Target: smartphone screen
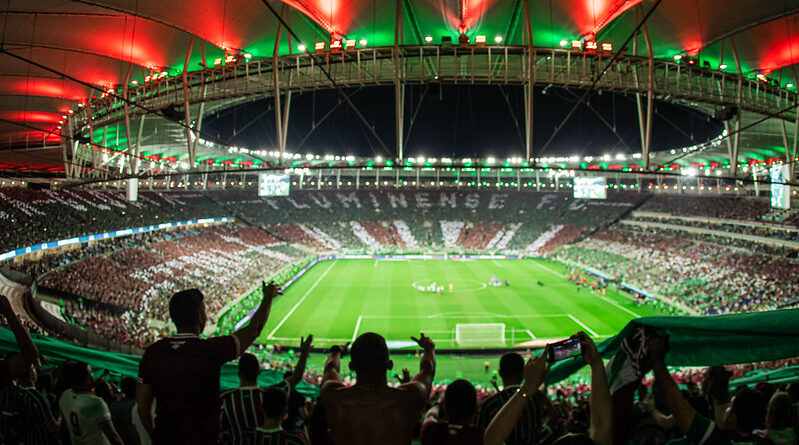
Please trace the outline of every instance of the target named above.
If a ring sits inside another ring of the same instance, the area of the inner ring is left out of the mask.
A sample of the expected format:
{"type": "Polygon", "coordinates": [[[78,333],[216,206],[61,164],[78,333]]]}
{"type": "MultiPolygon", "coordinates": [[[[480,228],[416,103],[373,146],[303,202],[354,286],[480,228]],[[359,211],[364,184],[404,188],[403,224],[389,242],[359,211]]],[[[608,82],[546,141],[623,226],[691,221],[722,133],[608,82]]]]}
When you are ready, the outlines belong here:
{"type": "Polygon", "coordinates": [[[567,358],[579,356],[581,353],[581,345],[578,338],[571,338],[556,343],[550,344],[550,354],[549,361],[552,362],[559,361],[567,358]]]}

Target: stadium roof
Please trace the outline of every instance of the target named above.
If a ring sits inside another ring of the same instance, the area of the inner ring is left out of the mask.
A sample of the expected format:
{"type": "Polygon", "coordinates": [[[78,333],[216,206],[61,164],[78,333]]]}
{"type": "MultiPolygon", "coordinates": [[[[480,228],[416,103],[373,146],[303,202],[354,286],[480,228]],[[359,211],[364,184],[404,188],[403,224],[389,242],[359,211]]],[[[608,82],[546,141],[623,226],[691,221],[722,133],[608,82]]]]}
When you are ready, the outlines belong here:
{"type": "MultiPolygon", "coordinates": [[[[127,80],[141,82],[152,73],[178,76],[186,66],[195,72],[227,55],[248,55],[255,59],[273,57],[280,23],[268,6],[280,12],[298,38],[312,50],[313,43],[341,38],[352,39],[370,47],[394,46],[398,2],[371,0],[293,0],[264,2],[257,0],[202,0],[188,1],[120,0],[9,0],[3,12],[3,33],[0,54],[0,147],[11,148],[54,146],[49,153],[0,153],[0,169],[30,168],[55,170],[63,168],[62,160],[55,162],[61,150],[60,124],[69,110],[99,94],[95,88],[119,90],[127,80]]],[[[700,66],[731,73],[738,71],[733,56],[737,56],[745,77],[765,76],[781,87],[794,91],[799,61],[799,0],[662,0],[647,21],[654,57],[672,61],[676,55],[694,59],[700,66]]],[[[558,48],[573,40],[594,40],[620,48],[642,16],[658,3],[653,0],[529,0],[529,12],[523,0],[401,0],[403,45],[424,45],[428,35],[438,44],[442,36],[450,36],[456,43],[461,32],[473,39],[479,35],[502,38],[502,45],[524,45],[523,14],[531,16],[533,46],[558,48]]],[[[297,41],[284,35],[279,44],[279,55],[298,52],[297,41]]],[[[646,47],[637,52],[646,55],[646,47]]]]}

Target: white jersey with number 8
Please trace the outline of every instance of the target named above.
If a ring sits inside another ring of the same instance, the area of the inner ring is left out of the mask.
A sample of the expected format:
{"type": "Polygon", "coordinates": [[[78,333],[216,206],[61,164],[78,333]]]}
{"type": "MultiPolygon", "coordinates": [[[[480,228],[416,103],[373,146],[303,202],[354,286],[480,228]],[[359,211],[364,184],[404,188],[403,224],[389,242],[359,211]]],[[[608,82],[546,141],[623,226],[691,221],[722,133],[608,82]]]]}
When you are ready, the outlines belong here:
{"type": "Polygon", "coordinates": [[[89,392],[77,392],[69,388],[62,395],[59,401],[59,408],[68,427],[73,445],[110,445],[109,441],[99,427],[100,424],[111,419],[109,410],[105,402],[100,398],[89,392]]]}

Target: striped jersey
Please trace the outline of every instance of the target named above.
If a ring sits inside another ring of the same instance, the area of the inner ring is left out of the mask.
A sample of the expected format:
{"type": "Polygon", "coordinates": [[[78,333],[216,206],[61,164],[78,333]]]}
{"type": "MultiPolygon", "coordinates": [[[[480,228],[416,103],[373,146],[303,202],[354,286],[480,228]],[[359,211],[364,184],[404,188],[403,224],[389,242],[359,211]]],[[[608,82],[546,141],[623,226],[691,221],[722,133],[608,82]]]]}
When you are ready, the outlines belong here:
{"type": "Polygon", "coordinates": [[[256,428],[263,424],[264,418],[262,396],[261,398],[262,390],[256,386],[250,386],[246,387],[240,387],[227,391],[222,394],[222,429],[226,439],[226,443],[236,445],[243,444],[244,438],[247,435],[254,432],[256,428]]]}
{"type": "Polygon", "coordinates": [[[308,445],[307,441],[300,437],[286,432],[279,428],[267,430],[267,429],[258,428],[249,434],[244,443],[247,445],[308,445]]]}
{"type": "MultiPolygon", "coordinates": [[[[538,403],[539,396],[537,392],[528,402],[516,425],[506,441],[507,445],[517,445],[537,443],[537,434],[538,430],[541,426],[541,417],[543,413],[542,407],[538,403]]],[[[478,418],[478,424],[481,429],[484,430],[506,402],[519,390],[519,385],[510,385],[504,387],[502,391],[486,399],[481,406],[478,418]]]]}
{"type": "MultiPolygon", "coordinates": [[[[262,390],[256,386],[246,386],[237,388],[224,392],[221,397],[222,401],[222,411],[221,424],[225,442],[235,445],[243,444],[245,436],[253,432],[264,423],[263,402],[261,396],[262,390]]],[[[273,386],[289,394],[291,389],[290,384],[285,380],[273,386]]]]}
{"type": "Polygon", "coordinates": [[[2,432],[7,444],[27,444],[34,445],[54,443],[54,439],[45,426],[48,421],[54,421],[52,413],[44,396],[36,389],[16,385],[12,385],[5,390],[0,401],[0,408],[2,412],[2,432]]]}

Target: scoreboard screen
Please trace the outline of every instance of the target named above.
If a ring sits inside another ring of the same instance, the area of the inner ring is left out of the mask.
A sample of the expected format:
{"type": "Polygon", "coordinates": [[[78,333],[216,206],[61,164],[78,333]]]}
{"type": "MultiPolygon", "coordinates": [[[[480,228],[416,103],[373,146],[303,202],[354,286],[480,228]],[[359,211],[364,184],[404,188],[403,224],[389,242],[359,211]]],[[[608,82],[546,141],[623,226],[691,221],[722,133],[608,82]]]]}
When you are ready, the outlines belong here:
{"type": "Polygon", "coordinates": [[[576,199],[607,199],[606,183],[606,179],[603,177],[575,177],[573,181],[573,197],[576,199]]]}
{"type": "Polygon", "coordinates": [[[288,196],[290,191],[290,175],[278,174],[261,173],[259,175],[258,196],[288,196]]]}
{"type": "Polygon", "coordinates": [[[790,209],[790,186],[785,184],[785,180],[788,176],[788,165],[776,165],[770,168],[771,190],[771,207],[775,208],[786,209],[790,209]]]}

